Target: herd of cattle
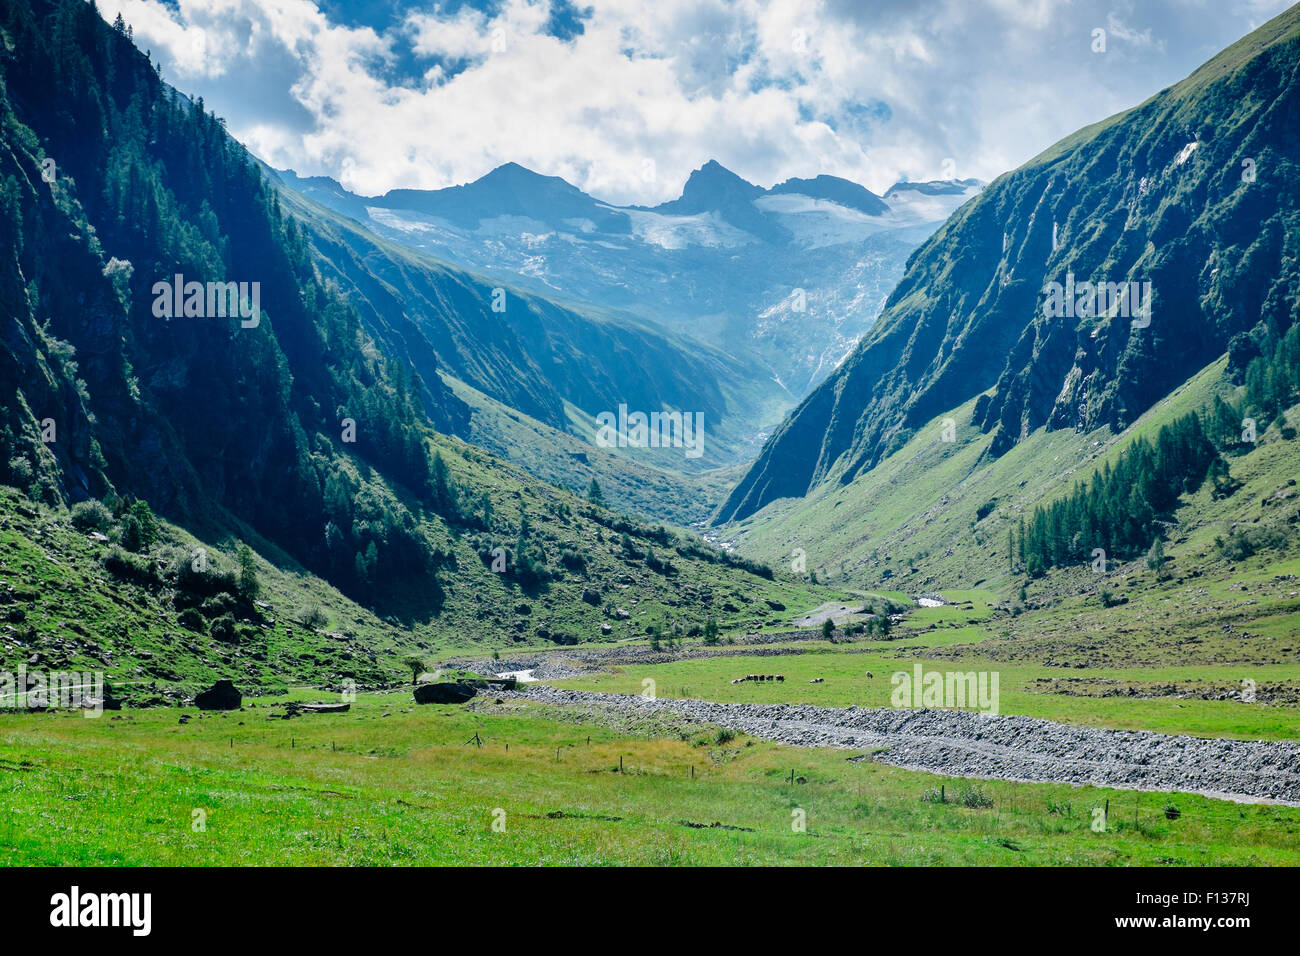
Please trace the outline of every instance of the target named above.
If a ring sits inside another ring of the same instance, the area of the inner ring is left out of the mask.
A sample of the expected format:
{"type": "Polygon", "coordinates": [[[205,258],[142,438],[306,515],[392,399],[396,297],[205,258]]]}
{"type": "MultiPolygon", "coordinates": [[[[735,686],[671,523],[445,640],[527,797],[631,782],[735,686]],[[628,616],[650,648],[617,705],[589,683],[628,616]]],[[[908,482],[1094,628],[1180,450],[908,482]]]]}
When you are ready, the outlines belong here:
{"type": "MultiPolygon", "coordinates": [[[[756,675],[752,674],[739,678],[733,679],[730,683],[735,684],[752,681],[759,682],[768,681],[785,682],[785,675],[756,675]]],[[[816,678],[809,681],[812,684],[819,684],[824,682],[824,678],[816,678]]],[[[874,679],[874,675],[868,670],[865,676],[870,679],[874,679]]]]}

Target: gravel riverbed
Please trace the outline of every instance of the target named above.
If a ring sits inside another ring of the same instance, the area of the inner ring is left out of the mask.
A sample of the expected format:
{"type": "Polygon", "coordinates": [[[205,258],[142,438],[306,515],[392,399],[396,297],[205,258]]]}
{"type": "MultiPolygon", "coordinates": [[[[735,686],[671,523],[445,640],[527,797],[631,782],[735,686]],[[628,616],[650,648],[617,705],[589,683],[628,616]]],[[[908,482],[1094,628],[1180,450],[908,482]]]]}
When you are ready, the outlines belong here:
{"type": "Polygon", "coordinates": [[[1287,742],[1239,741],[1068,726],[1037,718],[941,710],[830,708],[793,704],[761,705],[619,695],[571,690],[538,684],[519,689],[517,696],[557,705],[575,705],[609,713],[633,724],[643,717],[647,725],[660,726],[666,716],[686,722],[717,725],[789,745],[831,747],[868,751],[876,762],[959,777],[1066,783],[1151,791],[1190,792],[1245,802],[1267,801],[1300,805],[1300,746],[1287,742]]]}

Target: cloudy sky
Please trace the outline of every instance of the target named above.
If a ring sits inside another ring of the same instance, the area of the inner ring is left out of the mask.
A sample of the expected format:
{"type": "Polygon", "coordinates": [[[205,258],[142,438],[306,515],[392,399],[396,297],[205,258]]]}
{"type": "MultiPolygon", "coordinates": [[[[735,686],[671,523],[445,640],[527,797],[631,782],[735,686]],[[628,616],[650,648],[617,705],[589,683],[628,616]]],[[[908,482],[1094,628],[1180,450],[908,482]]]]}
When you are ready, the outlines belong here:
{"type": "Polygon", "coordinates": [[[122,12],[141,48],[151,50],[169,83],[205,101],[253,151],[276,166],[332,176],[367,196],[398,187],[436,188],[466,182],[509,160],[562,178],[609,202],[652,203],[676,197],[687,174],[711,158],[764,187],[793,176],[841,175],[881,192],[898,179],[994,178],[1075,129],[1147,99],[1296,0],[591,0],[479,0],[98,0],[106,20],[122,12]]]}

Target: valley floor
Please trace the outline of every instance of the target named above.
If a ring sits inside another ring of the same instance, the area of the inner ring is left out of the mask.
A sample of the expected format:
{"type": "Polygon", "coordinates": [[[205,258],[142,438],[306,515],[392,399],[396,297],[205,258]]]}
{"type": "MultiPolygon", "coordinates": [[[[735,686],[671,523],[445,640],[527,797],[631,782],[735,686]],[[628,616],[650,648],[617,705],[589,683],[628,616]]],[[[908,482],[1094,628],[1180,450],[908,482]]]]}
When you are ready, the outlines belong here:
{"type": "Polygon", "coordinates": [[[282,719],[276,701],[253,701],[245,711],[180,720],[176,708],[139,711],[90,720],[71,714],[0,717],[0,853],[12,865],[405,864],[823,864],[1300,865],[1300,809],[1275,805],[1245,805],[1184,794],[1160,795],[1064,785],[946,779],[870,761],[849,762],[841,749],[791,747],[702,727],[661,736],[581,721],[566,709],[515,699],[466,708],[414,705],[406,692],[362,697],[348,714],[282,719]],[[1092,829],[1108,807],[1105,830],[1092,829]]]}
{"type": "Polygon", "coordinates": [[[1089,627],[1057,628],[1055,605],[1013,616],[987,591],[944,591],[900,616],[889,636],[850,634],[858,606],[911,602],[905,593],[866,593],[831,616],[838,630],[829,642],[819,628],[722,636],[717,644],[619,642],[444,659],[444,674],[530,672],[517,693],[484,691],[465,705],[416,705],[409,690],[359,694],[348,712],[285,717],[290,700],[339,700],[314,689],[248,699],[240,711],[213,714],[186,707],[129,709],[92,719],[68,712],[0,715],[0,852],[10,865],[603,865],[1300,865],[1300,755],[1296,701],[1300,666],[1272,649],[1291,635],[1295,619],[1286,590],[1251,606],[1250,636],[1194,645],[1153,640],[1147,630],[1113,631],[1103,660],[1089,627]],[[898,676],[919,668],[997,676],[998,715],[890,708],[898,676]]]}
{"type": "MultiPolygon", "coordinates": [[[[571,649],[534,659],[482,662],[483,670],[529,663],[548,684],[523,684],[519,693],[485,691],[465,706],[415,705],[409,691],[360,695],[347,713],[284,717],[290,699],[327,699],[311,692],[247,700],[243,710],[216,714],[175,707],[109,712],[94,720],[70,713],[0,715],[0,852],[10,865],[417,865],[421,864],[646,865],[1300,865],[1300,806],[1215,799],[1188,790],[1222,790],[1243,798],[1273,796],[1297,801],[1295,744],[1194,740],[1072,728],[1024,718],[841,708],[859,693],[869,661],[877,684],[912,642],[789,640],[755,635],[753,645],[656,651],[640,646],[571,649]],[[659,700],[568,690],[567,685],[604,684],[636,693],[654,672],[659,700]],[[954,747],[953,728],[991,720],[1005,728],[954,747]],[[1056,768],[1047,783],[977,778],[1036,776],[1015,769],[1036,762],[1056,768]],[[785,682],[729,682],[754,669],[786,676],[785,682]],[[749,701],[727,705],[679,698],[692,694],[749,701]]],[[[1231,724],[1253,738],[1276,722],[1290,724],[1295,708],[1186,699],[1163,702],[1192,725],[1231,724]],[[1244,711],[1232,722],[1213,715],[1221,707],[1244,711]]],[[[1132,721],[1134,700],[1088,699],[1132,721]]]]}

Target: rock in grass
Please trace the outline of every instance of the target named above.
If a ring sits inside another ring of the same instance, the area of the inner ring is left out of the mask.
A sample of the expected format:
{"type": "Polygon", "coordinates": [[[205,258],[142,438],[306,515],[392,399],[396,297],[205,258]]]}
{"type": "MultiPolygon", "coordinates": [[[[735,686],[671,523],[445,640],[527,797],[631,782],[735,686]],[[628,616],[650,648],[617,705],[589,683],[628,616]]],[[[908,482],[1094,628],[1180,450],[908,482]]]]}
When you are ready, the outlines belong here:
{"type": "Polygon", "coordinates": [[[323,703],[289,702],[285,705],[287,713],[296,716],[300,714],[318,714],[345,713],[350,710],[350,703],[323,703]]]}
{"type": "Polygon", "coordinates": [[[237,710],[242,704],[242,695],[229,679],[220,679],[212,687],[196,696],[195,703],[202,710],[237,710]]]}
{"type": "Polygon", "coordinates": [[[456,704],[463,703],[474,697],[478,691],[472,686],[467,684],[455,682],[441,682],[443,683],[421,684],[414,689],[414,697],[417,703],[456,704]]]}

